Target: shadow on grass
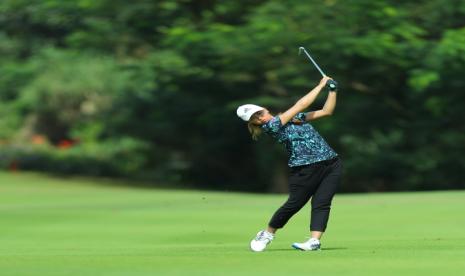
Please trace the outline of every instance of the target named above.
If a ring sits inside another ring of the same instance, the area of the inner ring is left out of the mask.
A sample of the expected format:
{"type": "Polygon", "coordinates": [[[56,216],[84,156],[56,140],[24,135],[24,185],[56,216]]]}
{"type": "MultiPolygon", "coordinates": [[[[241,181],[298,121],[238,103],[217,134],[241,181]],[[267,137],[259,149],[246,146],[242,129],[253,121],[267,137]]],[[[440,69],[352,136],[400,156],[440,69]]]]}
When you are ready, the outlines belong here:
{"type": "MultiPolygon", "coordinates": [[[[280,248],[278,249],[268,249],[265,251],[301,251],[293,248],[280,248]]],[[[336,250],[346,250],[349,248],[343,247],[328,247],[326,248],[322,248],[321,251],[336,250]]]]}

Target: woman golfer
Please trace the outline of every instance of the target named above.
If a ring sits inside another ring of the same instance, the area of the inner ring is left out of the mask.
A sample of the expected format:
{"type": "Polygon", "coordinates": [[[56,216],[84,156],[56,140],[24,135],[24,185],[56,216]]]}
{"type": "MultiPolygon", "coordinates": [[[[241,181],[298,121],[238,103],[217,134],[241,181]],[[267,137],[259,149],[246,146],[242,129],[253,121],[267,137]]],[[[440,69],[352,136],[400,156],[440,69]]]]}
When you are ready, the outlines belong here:
{"type": "Polygon", "coordinates": [[[284,113],[274,116],[265,108],[250,104],[240,106],[237,110],[237,115],[243,120],[248,122],[248,128],[252,136],[256,140],[262,131],[266,133],[281,143],[285,145],[289,155],[288,165],[290,169],[289,182],[289,198],[274,214],[269,222],[266,230],[260,231],[250,245],[253,251],[263,251],[274,238],[276,231],[284,226],[292,216],[296,213],[312,198],[311,205],[310,239],[305,242],[292,244],[293,248],[301,250],[319,250],[321,246],[320,239],[327,226],[332,200],[341,179],[342,163],[335,151],[330,147],[309,122],[332,114],[336,104],[336,91],[330,91],[322,110],[301,113],[312,104],[320,92],[331,78],[325,76],[316,87],[298,101],[284,113]]]}

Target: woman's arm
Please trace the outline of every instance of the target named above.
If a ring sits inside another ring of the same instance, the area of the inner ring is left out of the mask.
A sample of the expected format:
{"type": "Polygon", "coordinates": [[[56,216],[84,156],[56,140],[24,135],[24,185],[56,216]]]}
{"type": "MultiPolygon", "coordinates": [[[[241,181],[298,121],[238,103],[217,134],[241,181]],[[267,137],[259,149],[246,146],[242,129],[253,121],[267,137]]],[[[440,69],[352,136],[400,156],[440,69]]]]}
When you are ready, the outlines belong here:
{"type": "Polygon", "coordinates": [[[305,119],[307,121],[314,120],[323,117],[332,115],[336,105],[336,101],[337,95],[336,91],[330,91],[327,98],[325,103],[322,109],[316,111],[308,112],[305,119]]]}
{"type": "Polygon", "coordinates": [[[283,113],[279,115],[282,125],[284,125],[288,122],[298,113],[302,111],[307,108],[310,104],[312,104],[322,89],[325,87],[326,83],[330,78],[328,77],[323,77],[318,85],[307,94],[296,102],[292,107],[283,113]]]}

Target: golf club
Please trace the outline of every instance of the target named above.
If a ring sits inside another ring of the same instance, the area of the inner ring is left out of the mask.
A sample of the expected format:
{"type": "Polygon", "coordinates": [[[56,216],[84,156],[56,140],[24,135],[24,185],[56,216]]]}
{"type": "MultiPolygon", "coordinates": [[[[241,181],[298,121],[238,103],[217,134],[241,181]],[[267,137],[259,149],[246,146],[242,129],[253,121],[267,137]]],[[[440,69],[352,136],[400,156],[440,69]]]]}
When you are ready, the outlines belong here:
{"type": "MultiPolygon", "coordinates": [[[[302,52],[302,51],[304,52],[313,64],[323,77],[327,76],[326,75],[314,60],[304,47],[299,47],[299,56],[302,52]]],[[[328,80],[327,84],[330,90],[333,91],[337,90],[337,82],[333,80],[328,80]]]]}

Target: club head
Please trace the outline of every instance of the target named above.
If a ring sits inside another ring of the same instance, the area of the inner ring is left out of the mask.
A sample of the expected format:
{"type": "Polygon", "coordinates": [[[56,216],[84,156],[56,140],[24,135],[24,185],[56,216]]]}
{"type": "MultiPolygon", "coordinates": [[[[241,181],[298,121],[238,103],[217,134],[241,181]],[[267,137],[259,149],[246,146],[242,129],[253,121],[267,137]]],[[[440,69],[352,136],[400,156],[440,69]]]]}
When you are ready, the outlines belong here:
{"type": "Polygon", "coordinates": [[[303,51],[306,49],[303,47],[299,47],[299,51],[298,54],[300,55],[302,52],[303,51]]]}

